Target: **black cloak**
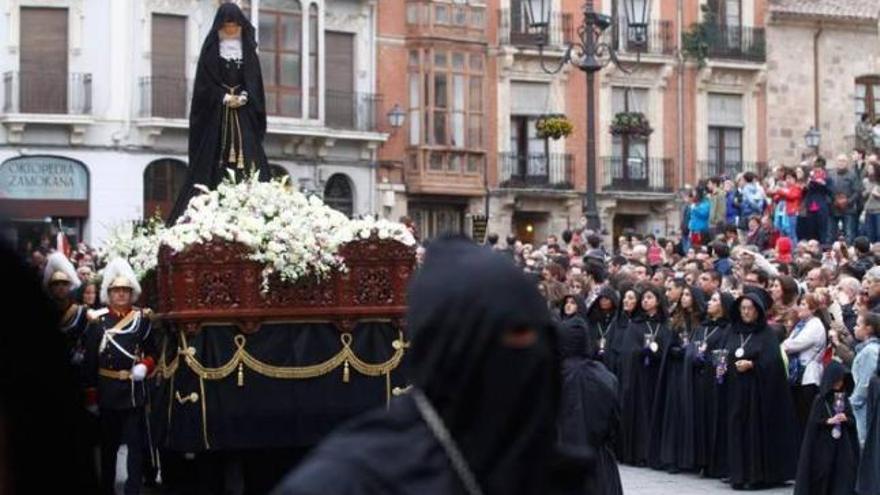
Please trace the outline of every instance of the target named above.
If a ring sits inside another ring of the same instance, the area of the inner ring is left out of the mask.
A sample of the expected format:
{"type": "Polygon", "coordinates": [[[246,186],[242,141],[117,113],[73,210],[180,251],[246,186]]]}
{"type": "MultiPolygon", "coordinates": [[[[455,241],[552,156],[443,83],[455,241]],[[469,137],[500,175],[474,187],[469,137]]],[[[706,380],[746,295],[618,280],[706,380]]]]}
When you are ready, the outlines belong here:
{"type": "Polygon", "coordinates": [[[619,305],[619,296],[613,288],[605,286],[599,292],[586,311],[588,327],[586,345],[587,354],[590,358],[599,360],[605,363],[606,367],[613,372],[616,367],[616,363],[610,350],[616,331],[617,316],[619,305]],[[601,311],[599,301],[604,297],[612,302],[612,309],[607,312],[601,311]]]}
{"type": "Polygon", "coordinates": [[[728,366],[725,378],[726,390],[728,461],[730,482],[734,485],[746,485],[757,486],[781,484],[794,478],[798,456],[797,424],[792,397],[788,385],[786,371],[778,341],[766,322],[766,308],[770,300],[765,291],[758,289],[748,291],[735,302],[731,317],[731,326],[726,345],[728,366]],[[754,323],[746,324],[740,318],[740,306],[745,299],[752,301],[758,311],[758,318],[754,323]],[[741,359],[752,361],[754,369],[741,373],[736,370],[735,362],[741,359]],[[736,358],[735,353],[741,346],[744,351],[742,358],[736,358]]]}
{"type": "MultiPolygon", "coordinates": [[[[670,333],[669,351],[665,354],[656,388],[657,398],[652,416],[652,449],[649,463],[652,467],[674,471],[696,469],[695,424],[694,394],[698,360],[697,348],[693,343],[695,335],[699,330],[699,326],[692,328],[691,319],[686,320],[683,328],[674,328],[670,333]]],[[[694,287],[685,287],[692,295],[694,308],[701,321],[706,305],[706,297],[702,290],[694,287]]]]}
{"type": "Polygon", "coordinates": [[[649,445],[651,441],[652,414],[656,396],[656,386],[660,375],[661,365],[671,343],[671,333],[667,325],[666,300],[661,289],[651,286],[645,290],[652,292],[658,300],[658,312],[650,317],[642,313],[637,314],[622,334],[616,337],[619,362],[619,376],[621,404],[621,426],[618,438],[618,451],[621,462],[636,465],[646,465],[649,458],[649,445]],[[651,334],[655,336],[656,347],[653,351],[646,343],[646,337],[651,334]]]}
{"type": "MultiPolygon", "coordinates": [[[[560,376],[555,329],[544,301],[532,282],[504,256],[462,239],[454,238],[435,241],[428,248],[424,264],[411,283],[408,296],[407,322],[412,342],[409,358],[411,382],[433,405],[484,493],[525,494],[554,493],[575,493],[583,489],[585,465],[576,466],[577,476],[554,472],[559,465],[556,445],[560,376]],[[517,349],[502,345],[501,336],[520,329],[535,330],[535,342],[517,349]],[[558,485],[567,483],[568,490],[558,489],[558,485]]],[[[464,488],[445,451],[420,414],[411,393],[392,400],[389,411],[376,411],[357,418],[327,438],[314,452],[275,492],[279,494],[464,494],[464,488]]]]}
{"type": "Polygon", "coordinates": [[[596,467],[593,475],[588,476],[585,493],[591,495],[619,495],[623,493],[616,461],[612,449],[613,437],[618,427],[620,415],[616,377],[599,362],[589,358],[586,349],[587,335],[578,328],[571,325],[569,319],[560,328],[559,344],[562,361],[562,388],[559,424],[559,440],[562,445],[589,446],[596,454],[596,467]]]}
{"type": "Polygon", "coordinates": [[[695,363],[696,371],[694,382],[694,432],[696,447],[696,465],[704,470],[705,477],[722,478],[727,475],[726,417],[725,412],[726,384],[723,379],[719,380],[716,375],[716,363],[713,358],[714,352],[726,346],[730,324],[729,320],[734,303],[733,297],[726,293],[720,293],[724,315],[717,319],[706,318],[695,336],[695,342],[705,343],[705,350],[695,363]]]}
{"type": "Polygon", "coordinates": [[[868,405],[866,423],[868,430],[859,468],[856,492],[860,495],[874,495],[880,492],[880,359],[878,359],[877,371],[872,378],[869,386],[868,405]]]}
{"type": "Polygon", "coordinates": [[[219,6],[211,28],[203,44],[197,66],[189,122],[189,163],[187,177],[168,220],[169,225],[173,224],[184,212],[191,198],[199,193],[194,185],[201,184],[213,190],[228,175],[228,170],[233,170],[238,178],[257,171],[260,179],[266,181],[270,179],[269,167],[262,144],[266,131],[265,97],[254,27],[235,3],[224,3],[219,6]],[[219,52],[219,31],[225,22],[235,22],[241,26],[242,61],[240,65],[221,59],[219,52]],[[231,92],[237,95],[247,91],[247,103],[240,108],[228,111],[222,99],[231,92]],[[236,124],[230,137],[229,125],[236,124]],[[230,154],[234,155],[234,160],[230,161],[230,154]],[[237,113],[237,119],[230,116],[237,113]]]}
{"type": "Polygon", "coordinates": [[[848,378],[851,386],[851,378],[842,364],[833,360],[824,370],[819,395],[814,399],[801,448],[794,491],[794,495],[850,495],[854,493],[859,459],[859,444],[854,414],[848,399],[853,387],[845,387],[842,391],[847,421],[839,425],[841,436],[835,440],[832,435],[833,426],[826,423],[829,418],[835,415],[835,383],[848,378]]]}

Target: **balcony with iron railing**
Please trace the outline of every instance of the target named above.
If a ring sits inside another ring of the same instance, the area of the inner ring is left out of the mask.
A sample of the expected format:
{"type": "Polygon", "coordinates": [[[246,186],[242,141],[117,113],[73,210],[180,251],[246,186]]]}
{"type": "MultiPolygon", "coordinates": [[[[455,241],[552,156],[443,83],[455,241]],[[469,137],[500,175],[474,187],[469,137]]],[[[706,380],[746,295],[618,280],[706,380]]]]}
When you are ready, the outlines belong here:
{"type": "Polygon", "coordinates": [[[616,22],[611,29],[605,31],[602,36],[603,40],[614,48],[619,55],[651,54],[656,55],[674,55],[677,47],[674,26],[671,21],[655,20],[648,24],[646,36],[640,40],[635,32],[627,26],[616,22]]]}
{"type": "Polygon", "coordinates": [[[143,77],[138,80],[139,94],[139,105],[138,114],[139,118],[160,119],[188,119],[191,88],[188,80],[184,78],[150,77],[143,77]]]}
{"type": "Polygon", "coordinates": [[[418,37],[440,37],[472,41],[486,41],[487,11],[485,5],[472,5],[461,2],[446,2],[427,0],[407,0],[406,5],[406,23],[409,36],[418,37]]]}
{"type": "Polygon", "coordinates": [[[706,42],[708,46],[707,54],[709,58],[727,59],[761,63],[766,62],[766,40],[764,28],[718,25],[707,26],[706,33],[706,42]]]}
{"type": "Polygon", "coordinates": [[[574,190],[574,156],[570,154],[552,153],[537,153],[521,154],[513,152],[499,153],[499,164],[500,168],[499,187],[509,189],[537,189],[574,190]]]}
{"type": "Polygon", "coordinates": [[[325,112],[325,122],[326,126],[333,129],[350,130],[364,132],[377,132],[381,121],[382,95],[370,93],[352,92],[326,91],[324,98],[325,112]]]}
{"type": "Polygon", "coordinates": [[[56,71],[49,68],[36,72],[28,71],[22,72],[10,71],[3,73],[3,114],[58,115],[79,116],[90,115],[92,111],[92,75],[87,73],[68,73],[64,71],[56,71]]]}
{"type": "MultiPolygon", "coordinates": [[[[541,35],[529,27],[526,17],[519,9],[506,9],[499,9],[498,16],[499,23],[498,36],[500,45],[509,45],[527,48],[532,48],[536,47],[541,35]]],[[[545,45],[549,48],[560,48],[572,42],[574,37],[574,26],[571,14],[555,12],[550,14],[551,19],[545,45]]]]}
{"type": "Polygon", "coordinates": [[[607,192],[660,193],[666,194],[674,192],[676,188],[675,179],[674,160],[667,158],[645,158],[641,157],[624,159],[624,157],[601,157],[603,174],[602,191],[607,192]]]}
{"type": "Polygon", "coordinates": [[[713,177],[730,177],[732,178],[741,173],[751,172],[763,177],[767,170],[767,164],[763,162],[731,161],[720,162],[716,160],[706,160],[698,162],[698,170],[702,179],[707,179],[713,177]]]}

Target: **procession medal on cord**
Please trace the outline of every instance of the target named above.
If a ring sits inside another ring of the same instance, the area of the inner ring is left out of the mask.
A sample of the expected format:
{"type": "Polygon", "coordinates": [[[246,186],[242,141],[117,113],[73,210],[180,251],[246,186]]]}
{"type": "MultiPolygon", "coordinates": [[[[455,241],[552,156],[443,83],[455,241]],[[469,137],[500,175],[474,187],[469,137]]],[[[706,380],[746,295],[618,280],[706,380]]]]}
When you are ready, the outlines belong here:
{"type": "Polygon", "coordinates": [[[754,334],[750,334],[747,338],[743,339],[742,335],[739,336],[741,344],[736,350],[734,354],[736,358],[741,359],[745,356],[745,347],[753,335],[754,334]]]}
{"type": "Polygon", "coordinates": [[[653,330],[650,325],[650,323],[646,322],[649,331],[649,335],[646,335],[646,339],[649,343],[648,346],[651,352],[655,354],[659,351],[659,345],[656,341],[656,336],[659,331],[659,323],[657,327],[657,330],[653,330]]]}
{"type": "Polygon", "coordinates": [[[606,333],[608,332],[603,331],[601,323],[596,322],[599,330],[600,335],[599,344],[599,354],[603,354],[605,352],[606,342],[606,333]]]}
{"type": "Polygon", "coordinates": [[[719,327],[717,326],[711,330],[713,331],[706,333],[704,331],[704,337],[702,341],[699,346],[699,354],[704,355],[708,349],[708,339],[717,331],[719,327]]]}

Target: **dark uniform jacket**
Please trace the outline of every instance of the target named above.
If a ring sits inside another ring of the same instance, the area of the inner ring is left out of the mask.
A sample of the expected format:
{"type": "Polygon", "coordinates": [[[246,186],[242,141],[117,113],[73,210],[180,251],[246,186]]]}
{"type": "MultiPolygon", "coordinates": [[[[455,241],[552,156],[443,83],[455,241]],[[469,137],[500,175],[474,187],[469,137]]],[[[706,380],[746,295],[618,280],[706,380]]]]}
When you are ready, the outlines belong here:
{"type": "Polygon", "coordinates": [[[120,315],[110,311],[101,313],[91,321],[86,332],[86,351],[84,365],[87,387],[97,387],[98,405],[101,409],[125,410],[144,406],[147,400],[145,381],[135,381],[131,379],[130,373],[133,366],[143,360],[151,363],[155,363],[156,349],[149,310],[133,308],[127,315],[120,315]]]}

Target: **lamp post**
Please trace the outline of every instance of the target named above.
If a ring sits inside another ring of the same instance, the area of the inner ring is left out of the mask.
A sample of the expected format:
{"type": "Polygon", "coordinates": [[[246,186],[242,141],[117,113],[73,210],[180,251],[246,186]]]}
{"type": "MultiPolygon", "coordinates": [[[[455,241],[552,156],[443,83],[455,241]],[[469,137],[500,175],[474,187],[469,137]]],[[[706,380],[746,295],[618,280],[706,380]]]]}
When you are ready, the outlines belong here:
{"type": "Polygon", "coordinates": [[[811,128],[805,133],[804,137],[805,143],[807,147],[813,149],[815,155],[818,156],[819,152],[819,148],[821,141],[821,133],[815,126],[811,126],[811,128]]]}
{"type": "MultiPolygon", "coordinates": [[[[587,99],[586,103],[587,137],[586,151],[587,169],[586,215],[588,228],[596,231],[601,227],[596,198],[597,190],[596,168],[595,113],[595,74],[610,63],[625,72],[629,72],[620,62],[614,47],[601,40],[602,33],[614,24],[615,18],[595,11],[593,1],[586,0],[582,8],[583,21],[577,31],[577,39],[566,47],[562,58],[556,67],[547,67],[543,50],[549,39],[552,18],[550,10],[552,0],[524,0],[529,28],[534,35],[538,46],[541,67],[547,74],[555,74],[561,71],[565,65],[570,63],[586,74],[587,99]]],[[[619,0],[624,3],[628,29],[628,34],[638,47],[644,46],[647,40],[648,18],[648,0],[619,0]]]]}

